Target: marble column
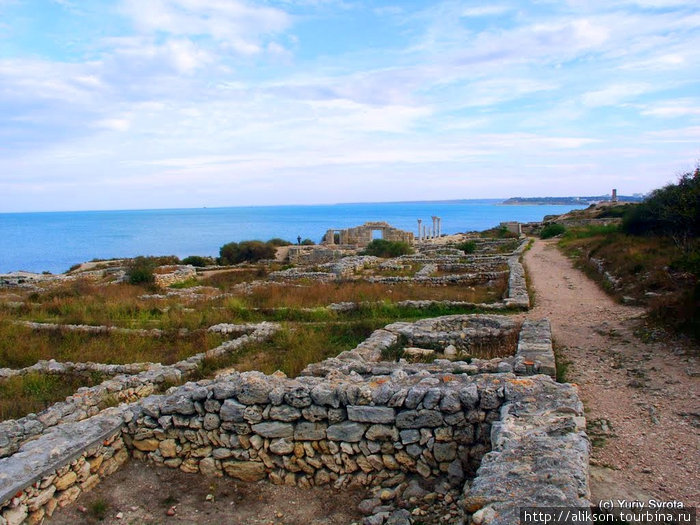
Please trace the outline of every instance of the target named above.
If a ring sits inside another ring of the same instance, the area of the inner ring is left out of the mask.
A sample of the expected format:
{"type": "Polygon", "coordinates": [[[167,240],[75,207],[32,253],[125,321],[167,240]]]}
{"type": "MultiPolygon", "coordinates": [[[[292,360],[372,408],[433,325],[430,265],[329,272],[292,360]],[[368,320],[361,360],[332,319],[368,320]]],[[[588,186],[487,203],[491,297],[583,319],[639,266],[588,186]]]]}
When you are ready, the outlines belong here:
{"type": "Polygon", "coordinates": [[[418,240],[421,241],[422,239],[421,233],[422,231],[421,229],[422,219],[417,219],[418,225],[418,240]]]}

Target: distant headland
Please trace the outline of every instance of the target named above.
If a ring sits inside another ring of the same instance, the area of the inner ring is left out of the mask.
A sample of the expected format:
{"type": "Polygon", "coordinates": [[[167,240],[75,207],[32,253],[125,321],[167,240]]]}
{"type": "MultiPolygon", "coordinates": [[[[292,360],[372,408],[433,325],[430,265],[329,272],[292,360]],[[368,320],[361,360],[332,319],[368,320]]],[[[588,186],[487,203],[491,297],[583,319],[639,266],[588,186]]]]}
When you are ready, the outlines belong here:
{"type": "MultiPolygon", "coordinates": [[[[575,205],[587,205],[602,202],[611,201],[611,195],[602,195],[598,196],[579,196],[557,197],[513,197],[506,200],[501,204],[510,205],[575,205]]],[[[636,194],[631,196],[617,195],[616,202],[641,202],[645,197],[640,194],[636,194]]]]}

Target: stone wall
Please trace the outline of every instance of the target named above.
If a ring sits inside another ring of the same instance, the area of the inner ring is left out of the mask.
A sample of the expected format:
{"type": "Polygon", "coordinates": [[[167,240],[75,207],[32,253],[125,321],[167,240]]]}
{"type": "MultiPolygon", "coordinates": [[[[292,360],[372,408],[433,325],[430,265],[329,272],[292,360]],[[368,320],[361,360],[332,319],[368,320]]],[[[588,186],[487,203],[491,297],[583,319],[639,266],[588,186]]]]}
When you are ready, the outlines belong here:
{"type": "MultiPolygon", "coordinates": [[[[423,364],[381,362],[382,349],[399,343],[401,339],[441,344],[466,339],[468,331],[508,330],[513,320],[494,316],[448,316],[411,323],[396,323],[376,332],[358,347],[324,363],[343,366],[316,367],[317,373],[291,379],[278,372],[269,377],[258,372],[234,373],[227,376],[171,388],[166,395],[152,395],[131,404],[109,409],[82,422],[62,422],[32,441],[24,442],[17,453],[0,461],[0,523],[37,523],[57,507],[66,505],[115,470],[129,456],[188,472],[214,476],[231,476],[244,481],[265,480],[304,487],[317,485],[387,487],[399,494],[416,479],[442,479],[454,487],[464,487],[461,507],[477,524],[494,525],[518,523],[517,507],[525,504],[588,505],[587,463],[589,450],[582,407],[574,386],[559,384],[542,375],[519,377],[515,375],[546,371],[553,360],[547,320],[523,323],[517,352],[513,358],[469,363],[440,360],[423,364]]],[[[241,333],[237,325],[219,325],[214,329],[223,333],[241,333]]],[[[408,524],[411,516],[401,510],[408,524]]]]}
{"type": "MultiPolygon", "coordinates": [[[[83,387],[64,401],[52,405],[38,414],[30,414],[22,418],[0,422],[0,458],[12,454],[26,441],[34,438],[60,422],[77,421],[96,415],[107,404],[123,402],[132,402],[151,394],[165,385],[180,382],[195,370],[203,359],[217,357],[251,343],[264,341],[279,329],[279,325],[267,322],[257,324],[235,325],[222,324],[211,327],[210,331],[240,335],[235,339],[226,341],[217,347],[194,355],[171,365],[162,365],[158,363],[149,363],[147,369],[135,374],[120,374],[90,388],[83,387]]],[[[114,366],[130,366],[118,365],[92,364],[95,371],[107,373],[114,370],[114,366]]],[[[54,367],[54,373],[58,373],[63,364],[57,363],[54,367]]],[[[72,367],[64,366],[65,372],[69,374],[72,367]]]]}
{"type": "Polygon", "coordinates": [[[127,426],[127,443],[136,458],[146,459],[188,472],[199,472],[209,475],[228,475],[248,482],[267,478],[276,483],[304,486],[333,484],[337,487],[352,485],[398,486],[410,472],[425,477],[447,474],[457,483],[476,470],[482,457],[490,448],[491,423],[498,419],[505,377],[495,376],[468,377],[396,374],[364,380],[350,375],[327,378],[305,377],[296,380],[250,372],[231,376],[210,384],[187,385],[168,396],[151,396],[140,403],[141,410],[127,426]]]}
{"type": "Polygon", "coordinates": [[[156,285],[164,288],[171,285],[187,281],[196,278],[196,267],[189,265],[176,265],[178,266],[159,267],[154,275],[156,285]],[[164,273],[158,273],[162,271],[164,273]]]}
{"type": "Polygon", "coordinates": [[[39,438],[24,445],[20,451],[11,457],[0,459],[0,522],[4,525],[36,524],[41,522],[45,516],[51,516],[57,507],[63,507],[75,501],[82,492],[88,491],[119,468],[130,457],[122,438],[123,415],[117,408],[87,420],[76,423],[66,423],[39,438]]]}
{"type": "Polygon", "coordinates": [[[346,229],[336,230],[328,230],[324,236],[323,245],[330,245],[337,244],[335,241],[335,236],[338,232],[340,240],[339,244],[343,245],[351,245],[361,247],[367,246],[373,239],[373,232],[379,230],[382,232],[382,239],[394,242],[405,242],[412,245],[414,241],[414,233],[401,230],[393,227],[387,223],[382,221],[376,222],[368,222],[360,226],[346,229]]]}

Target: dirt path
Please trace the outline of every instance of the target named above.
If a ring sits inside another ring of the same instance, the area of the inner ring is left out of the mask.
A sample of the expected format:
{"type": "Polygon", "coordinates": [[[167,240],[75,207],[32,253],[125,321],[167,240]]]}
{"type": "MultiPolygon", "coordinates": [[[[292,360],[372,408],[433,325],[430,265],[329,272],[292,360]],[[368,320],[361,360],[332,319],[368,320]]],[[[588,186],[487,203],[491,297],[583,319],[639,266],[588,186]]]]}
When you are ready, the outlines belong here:
{"type": "Polygon", "coordinates": [[[591,467],[591,489],[594,502],[608,499],[681,501],[686,505],[698,506],[700,502],[700,372],[698,365],[698,349],[687,341],[644,341],[633,333],[640,325],[641,308],[617,304],[572,264],[552,243],[538,240],[525,256],[525,264],[535,289],[535,306],[526,316],[532,318],[550,318],[555,344],[563,358],[570,361],[566,376],[567,380],[578,384],[586,409],[589,435],[593,444],[591,467]]]}

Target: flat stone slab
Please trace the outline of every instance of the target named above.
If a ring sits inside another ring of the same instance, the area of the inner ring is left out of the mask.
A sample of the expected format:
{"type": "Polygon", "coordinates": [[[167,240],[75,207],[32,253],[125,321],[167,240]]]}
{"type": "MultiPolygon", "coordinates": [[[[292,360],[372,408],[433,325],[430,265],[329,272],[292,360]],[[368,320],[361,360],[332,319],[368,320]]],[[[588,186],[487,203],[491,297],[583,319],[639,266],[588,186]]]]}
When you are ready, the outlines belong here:
{"type": "Polygon", "coordinates": [[[0,459],[0,503],[9,500],[18,492],[80,456],[87,449],[119,431],[124,423],[124,417],[117,408],[82,421],[58,425],[37,439],[26,443],[12,456],[0,459]]]}

